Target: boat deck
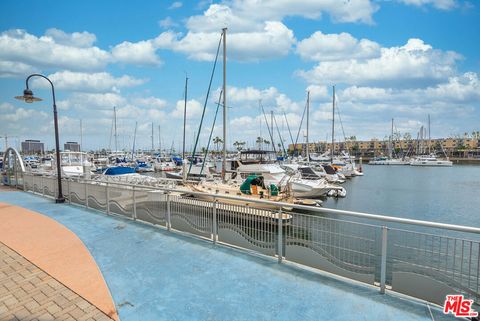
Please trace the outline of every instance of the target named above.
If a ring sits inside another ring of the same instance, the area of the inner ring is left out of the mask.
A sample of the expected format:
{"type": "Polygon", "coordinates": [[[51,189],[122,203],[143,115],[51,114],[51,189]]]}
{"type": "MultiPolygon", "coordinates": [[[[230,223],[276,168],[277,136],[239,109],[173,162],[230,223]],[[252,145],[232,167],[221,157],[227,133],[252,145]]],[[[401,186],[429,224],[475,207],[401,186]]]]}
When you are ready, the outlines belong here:
{"type": "MultiPolygon", "coordinates": [[[[121,320],[292,320],[430,320],[453,320],[437,309],[430,308],[424,303],[412,301],[392,294],[380,295],[377,289],[352,283],[302,269],[288,263],[279,264],[274,260],[194,238],[176,234],[150,226],[79,207],[65,204],[54,204],[52,200],[22,192],[0,192],[0,201],[32,210],[54,219],[76,234],[91,253],[102,273],[111,293],[121,320]]],[[[4,298],[0,294],[0,304],[4,298]]]]}

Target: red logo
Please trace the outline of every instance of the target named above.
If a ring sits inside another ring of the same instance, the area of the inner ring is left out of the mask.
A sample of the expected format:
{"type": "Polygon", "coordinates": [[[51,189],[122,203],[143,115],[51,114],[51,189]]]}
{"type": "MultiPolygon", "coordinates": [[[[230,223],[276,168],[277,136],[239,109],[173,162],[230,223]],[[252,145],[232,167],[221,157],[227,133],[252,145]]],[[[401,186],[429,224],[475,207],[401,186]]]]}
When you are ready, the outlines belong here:
{"type": "Polygon", "coordinates": [[[477,317],[479,313],[472,309],[473,300],[465,299],[463,295],[447,295],[445,300],[443,313],[446,314],[452,313],[456,317],[477,317]]]}

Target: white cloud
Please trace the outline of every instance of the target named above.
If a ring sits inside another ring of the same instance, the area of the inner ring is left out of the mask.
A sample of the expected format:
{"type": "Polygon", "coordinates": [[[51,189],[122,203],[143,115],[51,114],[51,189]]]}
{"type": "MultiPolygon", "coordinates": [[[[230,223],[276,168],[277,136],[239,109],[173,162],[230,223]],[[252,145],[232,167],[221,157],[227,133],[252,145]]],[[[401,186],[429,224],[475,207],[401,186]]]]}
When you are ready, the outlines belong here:
{"type": "Polygon", "coordinates": [[[158,22],[160,27],[167,29],[169,28],[178,26],[178,23],[177,23],[169,16],[163,19],[158,22]]]}
{"type": "MultiPolygon", "coordinates": [[[[260,114],[261,112],[259,102],[260,100],[266,112],[273,109],[277,112],[287,112],[303,110],[303,102],[299,103],[292,100],[286,94],[279,92],[277,88],[271,87],[264,89],[258,89],[251,86],[240,88],[242,87],[229,86],[227,89],[227,103],[234,111],[238,110],[253,109],[258,108],[260,114]]],[[[218,89],[214,96],[218,97],[220,91],[218,89]]]]}
{"type": "Polygon", "coordinates": [[[113,106],[123,106],[127,104],[127,99],[120,95],[116,93],[73,93],[68,99],[62,100],[58,102],[59,107],[66,109],[70,109],[72,108],[79,112],[83,111],[87,111],[90,113],[103,110],[113,115],[113,106]]]}
{"type": "Polygon", "coordinates": [[[32,73],[36,70],[35,69],[34,67],[24,63],[12,61],[0,61],[0,78],[10,78],[25,77],[27,74],[32,73]]]}
{"type": "Polygon", "coordinates": [[[458,5],[457,1],[455,0],[396,0],[404,4],[417,6],[419,7],[427,5],[430,5],[438,9],[445,10],[449,10],[457,7],[458,5]]]}
{"type": "Polygon", "coordinates": [[[143,98],[137,98],[133,100],[133,103],[143,106],[145,106],[155,108],[163,108],[167,106],[167,102],[164,100],[159,98],[153,97],[145,97],[143,98]]]}
{"type": "Polygon", "coordinates": [[[238,15],[232,7],[228,5],[218,4],[211,4],[203,14],[204,15],[193,16],[188,19],[186,25],[188,29],[196,33],[209,32],[217,32],[222,28],[227,27],[238,32],[252,31],[260,29],[260,26],[263,19],[252,19],[252,16],[245,16],[238,15]]]}
{"type": "Polygon", "coordinates": [[[63,45],[76,47],[83,48],[87,48],[92,46],[96,41],[96,36],[93,34],[86,31],[80,32],[75,32],[70,34],[63,31],[55,28],[51,28],[46,31],[45,34],[46,37],[49,37],[55,41],[55,43],[63,45]]]}
{"type": "MultiPolygon", "coordinates": [[[[263,59],[269,59],[281,57],[287,55],[296,41],[292,31],[280,22],[268,21],[263,24],[263,30],[251,32],[242,32],[227,34],[227,58],[242,61],[257,61],[263,59]]],[[[181,34],[168,31],[161,34],[154,41],[157,47],[163,49],[168,49],[187,54],[190,59],[209,61],[214,60],[220,37],[220,29],[215,32],[189,32],[181,39],[181,34]]]]}
{"type": "Polygon", "coordinates": [[[161,61],[159,57],[155,54],[156,49],[152,41],[146,40],[133,43],[126,41],[119,44],[115,46],[112,50],[113,59],[117,62],[127,63],[131,64],[140,65],[160,65],[161,61]]]}
{"type": "Polygon", "coordinates": [[[360,87],[354,86],[346,88],[340,92],[339,97],[342,102],[388,104],[392,106],[396,106],[404,111],[408,111],[410,106],[428,106],[441,103],[445,105],[454,104],[468,105],[480,101],[480,83],[477,73],[469,72],[462,75],[451,77],[445,82],[437,85],[425,88],[411,89],[378,88],[374,87],[360,87]]]}
{"type": "MultiPolygon", "coordinates": [[[[187,100],[187,119],[198,118],[201,114],[203,109],[203,105],[198,101],[194,99],[190,99],[192,100],[187,100]]],[[[184,113],[184,100],[179,100],[176,102],[175,109],[171,112],[171,116],[175,118],[179,118],[183,119],[184,113]]]]}
{"type": "Polygon", "coordinates": [[[278,94],[278,90],[274,87],[270,87],[266,89],[261,90],[250,86],[248,87],[241,88],[233,86],[229,86],[227,89],[227,97],[232,104],[239,103],[254,103],[254,106],[258,106],[258,101],[260,100],[265,101],[269,101],[273,99],[278,94]]]}
{"type": "Polygon", "coordinates": [[[172,3],[169,7],[170,10],[175,9],[181,8],[183,5],[183,3],[179,1],[176,1],[172,3]]]}
{"type": "MultiPolygon", "coordinates": [[[[293,32],[281,22],[287,16],[299,16],[310,19],[320,19],[323,13],[328,13],[333,20],[340,22],[357,22],[372,23],[372,15],[378,8],[368,0],[345,1],[340,4],[334,0],[315,1],[303,0],[293,2],[285,0],[275,1],[253,0],[231,0],[216,4],[211,4],[202,14],[188,18],[186,25],[188,31],[185,36],[171,32],[163,33],[154,40],[158,48],[171,50],[184,53],[191,59],[206,61],[210,61],[214,59],[221,29],[227,27],[228,58],[241,61],[256,61],[286,56],[296,42],[293,32]]],[[[371,57],[377,49],[375,43],[362,39],[349,50],[353,51],[362,50],[358,57],[371,57]]],[[[314,49],[306,42],[302,47],[301,53],[314,49]]],[[[167,19],[162,22],[162,26],[170,25],[171,21],[167,19]]]]}
{"type": "MultiPolygon", "coordinates": [[[[92,73],[87,73],[66,71],[62,71],[49,75],[48,77],[54,84],[56,89],[72,91],[89,91],[100,92],[111,91],[118,92],[120,88],[137,86],[143,84],[147,80],[133,78],[129,76],[124,75],[120,77],[115,77],[106,72],[92,73]]],[[[37,86],[45,88],[50,86],[44,79],[34,78],[34,86],[37,86]]]]}
{"type": "Polygon", "coordinates": [[[4,102],[0,104],[0,112],[4,113],[10,111],[14,110],[14,106],[12,104],[4,102]]]}
{"type": "Polygon", "coordinates": [[[2,121],[11,122],[17,122],[25,120],[29,120],[41,118],[46,118],[47,114],[43,111],[39,111],[38,109],[34,109],[16,108],[10,113],[3,113],[1,116],[2,121]]]}
{"type": "Polygon", "coordinates": [[[298,74],[309,82],[319,84],[337,84],[341,83],[359,85],[369,85],[373,84],[377,86],[386,87],[394,85],[408,87],[426,86],[443,81],[455,74],[456,62],[462,57],[454,52],[445,52],[434,49],[419,39],[409,39],[406,45],[399,47],[381,48],[381,57],[364,60],[352,59],[337,61],[329,61],[321,62],[315,66],[312,70],[306,71],[299,71],[298,74]]]}
{"type": "MultiPolygon", "coordinates": [[[[104,68],[110,59],[110,53],[96,47],[87,47],[89,48],[78,47],[78,45],[86,43],[85,36],[76,37],[76,41],[76,45],[57,43],[54,37],[47,35],[39,37],[32,35],[23,30],[17,29],[2,32],[0,35],[0,60],[23,64],[33,66],[37,69],[54,67],[75,70],[92,70],[104,68]]],[[[70,35],[70,39],[76,36],[70,35]]],[[[70,42],[62,40],[62,42],[70,42]]]]}
{"type": "Polygon", "coordinates": [[[367,39],[363,39],[359,40],[353,37],[349,33],[331,34],[324,34],[318,30],[308,38],[307,38],[299,42],[296,49],[297,53],[305,60],[324,61],[333,61],[349,59],[360,59],[375,58],[380,56],[380,45],[377,43],[367,39]]]}
{"type": "Polygon", "coordinates": [[[279,21],[288,16],[299,16],[310,19],[320,19],[323,13],[329,14],[332,20],[340,22],[355,22],[372,23],[372,16],[378,7],[368,0],[347,1],[339,2],[335,0],[325,0],[321,1],[301,0],[296,1],[282,0],[273,1],[263,0],[232,0],[230,1],[225,1],[221,4],[211,4],[207,10],[201,15],[190,17],[187,22],[187,26],[190,30],[198,32],[212,31],[216,31],[220,28],[227,26],[235,32],[258,30],[264,21],[279,21]]]}
{"type": "Polygon", "coordinates": [[[310,98],[312,101],[317,100],[325,99],[330,97],[326,86],[313,85],[309,85],[307,88],[307,91],[310,91],[310,98]]]}

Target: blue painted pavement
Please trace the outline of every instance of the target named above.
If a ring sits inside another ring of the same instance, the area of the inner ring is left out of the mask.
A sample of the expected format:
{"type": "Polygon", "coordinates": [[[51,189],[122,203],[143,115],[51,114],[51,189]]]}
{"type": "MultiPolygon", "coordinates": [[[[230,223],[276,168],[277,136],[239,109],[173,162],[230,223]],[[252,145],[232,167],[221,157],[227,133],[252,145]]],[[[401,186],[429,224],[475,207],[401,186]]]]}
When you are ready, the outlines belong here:
{"type": "MultiPolygon", "coordinates": [[[[51,217],[77,234],[90,251],[102,272],[117,307],[121,321],[144,320],[358,320],[432,320],[427,305],[390,295],[380,295],[377,289],[352,284],[300,269],[288,264],[279,264],[273,260],[256,256],[193,238],[187,237],[149,226],[75,206],[64,204],[54,204],[52,200],[22,192],[0,192],[0,201],[27,208],[51,217]]],[[[447,319],[439,310],[432,309],[435,320],[447,319]]]]}

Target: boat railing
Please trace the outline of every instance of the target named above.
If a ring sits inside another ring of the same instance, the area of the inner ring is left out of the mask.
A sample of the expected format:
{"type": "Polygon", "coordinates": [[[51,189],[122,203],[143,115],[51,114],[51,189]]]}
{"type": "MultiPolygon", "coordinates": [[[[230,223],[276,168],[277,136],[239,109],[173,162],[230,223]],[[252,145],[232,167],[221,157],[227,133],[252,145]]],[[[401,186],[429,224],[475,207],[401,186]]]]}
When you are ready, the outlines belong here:
{"type": "MultiPolygon", "coordinates": [[[[64,194],[68,202],[114,215],[158,226],[173,232],[187,233],[210,241],[259,253],[274,258],[280,262],[286,262],[308,267],[377,287],[381,293],[390,292],[400,293],[443,306],[446,294],[460,294],[479,303],[480,247],[480,228],[383,215],[315,207],[258,199],[248,199],[239,196],[188,191],[179,187],[165,188],[137,185],[119,182],[105,182],[76,178],[62,180],[64,194]]],[[[24,172],[15,174],[9,171],[10,177],[3,181],[20,189],[49,197],[56,196],[56,180],[54,176],[42,176],[24,172]]]]}

